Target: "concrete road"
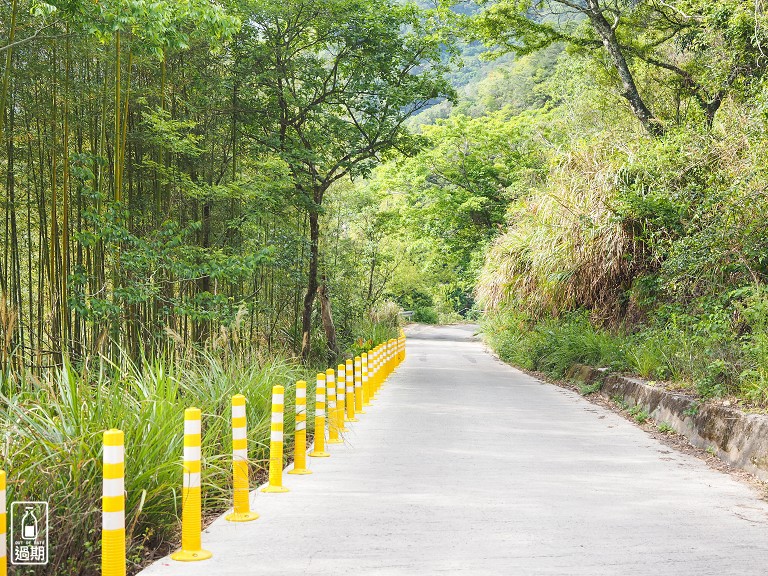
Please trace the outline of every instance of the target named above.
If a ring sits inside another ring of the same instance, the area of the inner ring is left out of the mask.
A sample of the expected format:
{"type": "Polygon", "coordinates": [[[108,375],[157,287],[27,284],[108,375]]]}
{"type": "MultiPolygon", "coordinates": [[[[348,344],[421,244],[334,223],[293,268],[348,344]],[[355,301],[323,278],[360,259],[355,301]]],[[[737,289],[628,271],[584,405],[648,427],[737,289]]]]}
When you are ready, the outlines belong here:
{"type": "Polygon", "coordinates": [[[408,338],[408,358],[390,378],[373,406],[347,436],[347,445],[331,446],[332,458],[311,460],[314,475],[285,477],[287,494],[253,494],[253,508],[263,516],[251,524],[231,524],[219,518],[203,535],[204,545],[215,553],[213,559],[190,565],[163,559],[141,573],[145,576],[339,575],[416,576],[437,574],[486,575],[765,575],[768,571],[768,507],[751,488],[709,468],[696,458],[675,453],[617,415],[590,404],[572,392],[540,382],[492,358],[472,336],[473,327],[459,326],[431,328],[415,326],[408,338]]]}

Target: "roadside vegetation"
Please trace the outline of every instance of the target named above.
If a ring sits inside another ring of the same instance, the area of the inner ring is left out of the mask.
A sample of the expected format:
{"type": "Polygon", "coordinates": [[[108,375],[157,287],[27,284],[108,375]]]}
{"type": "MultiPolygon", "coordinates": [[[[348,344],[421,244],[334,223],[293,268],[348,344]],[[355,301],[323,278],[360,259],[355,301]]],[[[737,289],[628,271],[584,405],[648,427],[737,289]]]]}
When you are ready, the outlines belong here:
{"type": "MultiPolygon", "coordinates": [[[[95,366],[85,374],[67,367],[41,381],[31,377],[13,385],[0,406],[0,420],[13,423],[5,437],[4,466],[12,473],[8,496],[10,500],[47,500],[51,508],[51,563],[46,569],[51,574],[98,574],[100,569],[101,483],[101,440],[104,429],[121,428],[126,436],[126,521],[129,563],[135,569],[156,551],[169,553],[178,538],[181,503],[181,475],[180,456],[183,444],[182,426],[185,407],[194,406],[203,411],[203,489],[205,513],[209,515],[231,507],[231,396],[238,393],[246,394],[253,481],[264,476],[268,455],[272,385],[288,385],[304,373],[299,368],[282,362],[255,358],[236,361],[211,356],[175,363],[147,359],[140,364],[120,367],[105,364],[95,366]]],[[[291,403],[285,410],[287,454],[290,454],[294,411],[291,403]]]]}
{"type": "MultiPolygon", "coordinates": [[[[132,570],[154,553],[178,545],[182,470],[183,410],[194,405],[203,411],[204,515],[220,513],[231,504],[230,398],[239,392],[248,398],[253,483],[263,475],[269,435],[269,403],[273,384],[290,387],[303,376],[313,390],[315,373],[397,334],[399,308],[386,291],[397,260],[380,257],[376,197],[360,194],[353,185],[394,152],[415,150],[418,143],[404,121],[432,103],[454,96],[441,59],[441,33],[428,12],[390,0],[286,2],[240,1],[75,1],[10,0],[0,5],[0,452],[0,468],[8,473],[8,499],[49,502],[52,526],[50,565],[30,570],[37,575],[100,574],[101,432],[115,426],[125,431],[128,543],[132,570]]],[[[286,406],[286,456],[290,455],[294,411],[286,406]]]]}
{"type": "Polygon", "coordinates": [[[484,311],[483,326],[489,342],[509,361],[560,377],[574,361],[634,373],[709,398],[731,396],[750,406],[768,407],[768,231],[764,215],[767,211],[768,87],[765,82],[768,15],[743,0],[627,3],[511,2],[500,0],[459,19],[467,37],[482,41],[501,60],[478,63],[478,44],[462,52],[466,65],[454,106],[446,103],[414,119],[427,144],[423,152],[379,167],[367,185],[390,196],[387,205],[399,223],[399,234],[411,240],[407,256],[413,270],[393,283],[395,300],[406,301],[415,286],[423,293],[420,305],[440,320],[457,313],[468,319],[484,311]]]}
{"type": "MultiPolygon", "coordinates": [[[[238,394],[246,395],[251,486],[264,482],[268,468],[272,386],[285,386],[285,463],[292,459],[295,409],[293,386],[298,379],[306,380],[309,399],[314,397],[315,374],[328,366],[306,366],[292,360],[224,347],[215,352],[202,352],[191,349],[172,357],[146,358],[117,365],[104,359],[76,369],[69,364],[40,378],[29,372],[0,382],[0,420],[3,424],[2,466],[11,472],[8,500],[44,500],[50,503],[51,539],[50,561],[45,574],[100,574],[100,540],[102,480],[101,449],[103,431],[112,427],[124,430],[126,441],[126,525],[129,571],[134,572],[151,558],[169,553],[178,546],[181,509],[181,484],[184,410],[191,405],[201,409],[203,417],[202,457],[203,515],[212,518],[232,506],[231,396],[238,394]]],[[[358,354],[398,334],[397,313],[360,327],[361,338],[351,344],[349,354],[358,354]]],[[[308,434],[314,433],[314,403],[308,401],[308,434]]]]}

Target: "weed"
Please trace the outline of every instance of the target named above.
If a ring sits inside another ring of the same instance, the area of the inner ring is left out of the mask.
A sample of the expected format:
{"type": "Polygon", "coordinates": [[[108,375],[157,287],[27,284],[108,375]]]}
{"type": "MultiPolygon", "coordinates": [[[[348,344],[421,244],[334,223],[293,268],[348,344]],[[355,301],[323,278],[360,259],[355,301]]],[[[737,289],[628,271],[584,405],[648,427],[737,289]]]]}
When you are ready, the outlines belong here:
{"type": "Polygon", "coordinates": [[[728,391],[727,386],[727,382],[734,380],[734,368],[732,364],[722,359],[717,359],[709,364],[706,368],[702,377],[696,381],[696,389],[702,398],[708,398],[726,395],[728,391]]]}
{"type": "Polygon", "coordinates": [[[719,297],[703,296],[685,305],[670,303],[656,307],[645,325],[635,332],[607,330],[591,322],[589,314],[583,311],[562,312],[558,317],[535,317],[512,304],[487,315],[484,320],[484,331],[491,346],[495,348],[503,359],[529,369],[539,370],[559,378],[575,363],[609,367],[615,370],[630,370],[647,379],[669,381],[671,388],[694,389],[702,399],[735,395],[757,406],[768,407],[768,324],[765,313],[768,308],[768,290],[751,287],[741,291],[737,290],[719,297]]]}
{"type": "Polygon", "coordinates": [[[658,431],[664,434],[668,434],[676,432],[675,431],[675,430],[671,425],[666,422],[660,422],[657,426],[658,431]]]}
{"type": "Polygon", "coordinates": [[[694,417],[699,414],[700,408],[700,403],[697,401],[693,401],[687,409],[683,411],[683,414],[687,416],[694,417]]]}
{"type": "MultiPolygon", "coordinates": [[[[271,389],[276,383],[286,386],[286,400],[294,398],[289,388],[304,374],[299,367],[280,361],[249,361],[230,356],[226,362],[206,354],[193,360],[173,362],[146,359],[139,365],[117,366],[104,361],[85,374],[66,367],[45,381],[30,377],[19,382],[12,394],[0,395],[0,430],[11,430],[0,449],[4,466],[10,471],[9,494],[10,500],[48,500],[52,506],[51,528],[58,536],[51,550],[51,562],[45,574],[96,574],[99,554],[92,551],[97,546],[101,504],[101,437],[103,430],[115,427],[125,431],[127,554],[133,568],[147,552],[163,546],[177,535],[182,475],[183,414],[185,407],[196,406],[203,411],[203,500],[206,514],[227,509],[231,496],[231,466],[230,397],[237,392],[246,395],[250,452],[253,474],[263,470],[268,459],[271,389]]],[[[290,400],[285,407],[286,453],[291,454],[295,411],[290,400]]]]}
{"type": "Polygon", "coordinates": [[[583,396],[587,396],[597,392],[601,389],[602,383],[598,381],[591,384],[584,383],[579,386],[579,393],[583,396]]]}
{"type": "Polygon", "coordinates": [[[629,415],[633,417],[635,421],[641,424],[647,421],[650,415],[639,405],[635,405],[628,409],[629,415]]]}
{"type": "Polygon", "coordinates": [[[713,456],[717,456],[717,450],[715,446],[711,445],[706,448],[706,452],[713,456]]]}
{"type": "Polygon", "coordinates": [[[618,406],[623,410],[627,410],[629,407],[628,403],[625,400],[622,396],[617,394],[611,397],[611,400],[618,406]]]}
{"type": "Polygon", "coordinates": [[[503,359],[528,369],[539,370],[557,378],[562,377],[571,366],[577,363],[621,369],[628,367],[620,339],[607,331],[593,327],[584,313],[576,312],[567,315],[560,319],[551,319],[535,322],[523,313],[508,312],[486,316],[482,327],[491,345],[503,359]]]}

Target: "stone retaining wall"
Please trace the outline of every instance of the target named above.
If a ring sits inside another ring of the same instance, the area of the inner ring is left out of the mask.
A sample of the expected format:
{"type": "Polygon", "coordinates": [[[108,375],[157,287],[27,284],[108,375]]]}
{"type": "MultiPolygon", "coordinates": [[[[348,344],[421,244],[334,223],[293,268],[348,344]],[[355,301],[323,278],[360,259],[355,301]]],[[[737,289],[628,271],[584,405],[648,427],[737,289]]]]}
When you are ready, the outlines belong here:
{"type": "Polygon", "coordinates": [[[678,433],[687,437],[694,446],[704,449],[713,449],[723,461],[752,473],[762,480],[768,480],[768,415],[756,414],[747,414],[735,408],[711,403],[700,402],[694,398],[657,387],[639,379],[612,374],[585,365],[575,365],[568,372],[569,377],[587,383],[602,382],[599,393],[608,398],[621,397],[629,406],[638,405],[657,422],[666,422],[678,433]]]}

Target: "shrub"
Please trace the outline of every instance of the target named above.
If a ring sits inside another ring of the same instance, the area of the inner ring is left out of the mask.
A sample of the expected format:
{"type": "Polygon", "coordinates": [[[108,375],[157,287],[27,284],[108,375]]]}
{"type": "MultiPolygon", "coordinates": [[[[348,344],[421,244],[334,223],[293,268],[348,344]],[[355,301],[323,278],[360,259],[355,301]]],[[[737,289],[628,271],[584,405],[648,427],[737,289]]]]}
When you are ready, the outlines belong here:
{"type": "Polygon", "coordinates": [[[517,364],[527,369],[539,370],[556,377],[562,377],[571,366],[577,363],[620,369],[627,365],[621,339],[605,330],[594,328],[584,313],[572,313],[558,319],[553,318],[535,322],[518,313],[507,312],[489,315],[483,324],[483,330],[491,345],[504,360],[517,364]]]}
{"type": "Polygon", "coordinates": [[[438,323],[438,316],[437,312],[434,307],[428,306],[426,307],[418,307],[414,309],[414,313],[412,317],[413,321],[423,323],[430,324],[434,324],[438,323]]]}

